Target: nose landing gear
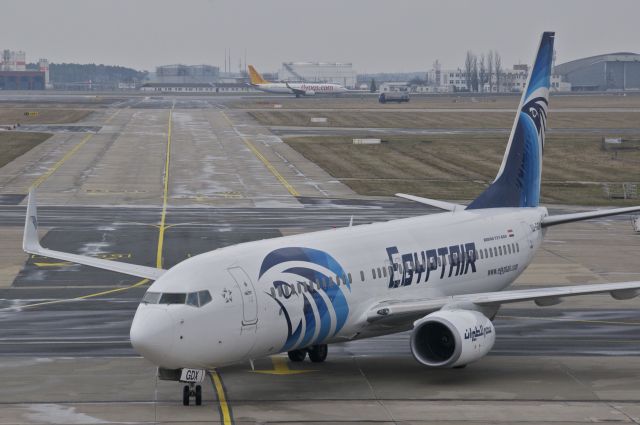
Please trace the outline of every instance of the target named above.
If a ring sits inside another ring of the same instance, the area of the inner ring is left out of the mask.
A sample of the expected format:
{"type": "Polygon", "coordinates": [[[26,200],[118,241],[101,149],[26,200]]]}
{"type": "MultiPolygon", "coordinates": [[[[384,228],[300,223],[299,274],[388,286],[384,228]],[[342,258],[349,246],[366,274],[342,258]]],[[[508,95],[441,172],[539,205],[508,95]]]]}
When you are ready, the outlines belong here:
{"type": "Polygon", "coordinates": [[[289,359],[293,362],[300,362],[304,361],[308,353],[309,358],[312,362],[317,363],[323,362],[326,360],[328,353],[328,349],[327,344],[322,344],[320,345],[314,345],[303,349],[293,350],[288,352],[289,359]]]}
{"type": "Polygon", "coordinates": [[[202,403],[202,389],[201,385],[196,385],[193,383],[187,384],[189,385],[184,385],[183,390],[183,406],[189,406],[191,397],[195,397],[195,405],[200,406],[202,403]]]}

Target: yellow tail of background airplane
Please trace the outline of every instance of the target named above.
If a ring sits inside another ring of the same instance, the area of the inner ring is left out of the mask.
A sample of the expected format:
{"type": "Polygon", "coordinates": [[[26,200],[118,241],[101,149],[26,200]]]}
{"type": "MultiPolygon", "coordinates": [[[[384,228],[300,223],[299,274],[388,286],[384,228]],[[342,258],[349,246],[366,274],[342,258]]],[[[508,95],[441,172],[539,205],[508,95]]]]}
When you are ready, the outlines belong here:
{"type": "Polygon", "coordinates": [[[262,76],[258,73],[252,65],[249,65],[248,68],[249,68],[250,80],[251,84],[256,84],[254,85],[261,84],[265,84],[269,82],[265,80],[264,80],[262,76]]]}

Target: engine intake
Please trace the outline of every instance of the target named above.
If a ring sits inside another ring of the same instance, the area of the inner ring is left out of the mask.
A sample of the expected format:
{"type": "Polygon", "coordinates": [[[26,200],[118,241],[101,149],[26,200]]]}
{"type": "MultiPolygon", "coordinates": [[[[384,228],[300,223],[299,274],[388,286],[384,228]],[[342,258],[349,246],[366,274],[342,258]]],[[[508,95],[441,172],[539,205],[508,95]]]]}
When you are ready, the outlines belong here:
{"type": "Polygon", "coordinates": [[[491,349],[495,342],[495,329],[490,319],[479,312],[470,310],[442,310],[430,314],[415,322],[410,342],[412,353],[417,361],[427,366],[444,368],[462,366],[484,357],[491,349]]]}

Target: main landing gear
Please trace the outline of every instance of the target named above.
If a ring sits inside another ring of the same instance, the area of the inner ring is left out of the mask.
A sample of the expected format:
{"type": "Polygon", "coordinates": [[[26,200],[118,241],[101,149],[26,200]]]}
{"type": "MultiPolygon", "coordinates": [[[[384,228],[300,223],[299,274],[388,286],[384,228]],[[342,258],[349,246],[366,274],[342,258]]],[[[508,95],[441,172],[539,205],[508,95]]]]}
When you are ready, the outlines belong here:
{"type": "Polygon", "coordinates": [[[309,358],[312,362],[317,363],[323,362],[326,360],[328,353],[328,348],[327,344],[322,344],[320,345],[314,345],[303,349],[293,350],[288,352],[289,359],[293,362],[300,362],[304,361],[308,353],[309,358]]]}
{"type": "Polygon", "coordinates": [[[187,407],[190,403],[190,398],[195,396],[195,405],[200,406],[202,403],[202,389],[201,385],[196,385],[193,383],[183,386],[183,405],[187,407]]]}

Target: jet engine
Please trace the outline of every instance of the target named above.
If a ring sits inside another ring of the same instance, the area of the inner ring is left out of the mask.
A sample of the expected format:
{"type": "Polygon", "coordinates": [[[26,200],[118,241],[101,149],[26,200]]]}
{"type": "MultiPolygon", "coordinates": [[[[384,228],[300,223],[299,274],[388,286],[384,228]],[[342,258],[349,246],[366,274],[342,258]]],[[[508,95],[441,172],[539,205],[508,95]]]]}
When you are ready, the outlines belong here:
{"type": "Polygon", "coordinates": [[[315,91],[311,90],[308,90],[304,92],[305,96],[311,96],[315,95],[315,91]]]}
{"type": "Polygon", "coordinates": [[[410,341],[411,351],[417,361],[427,366],[444,368],[462,366],[480,359],[490,351],[495,342],[495,329],[490,319],[478,311],[457,309],[458,310],[441,310],[430,314],[415,322],[410,341]]]}

